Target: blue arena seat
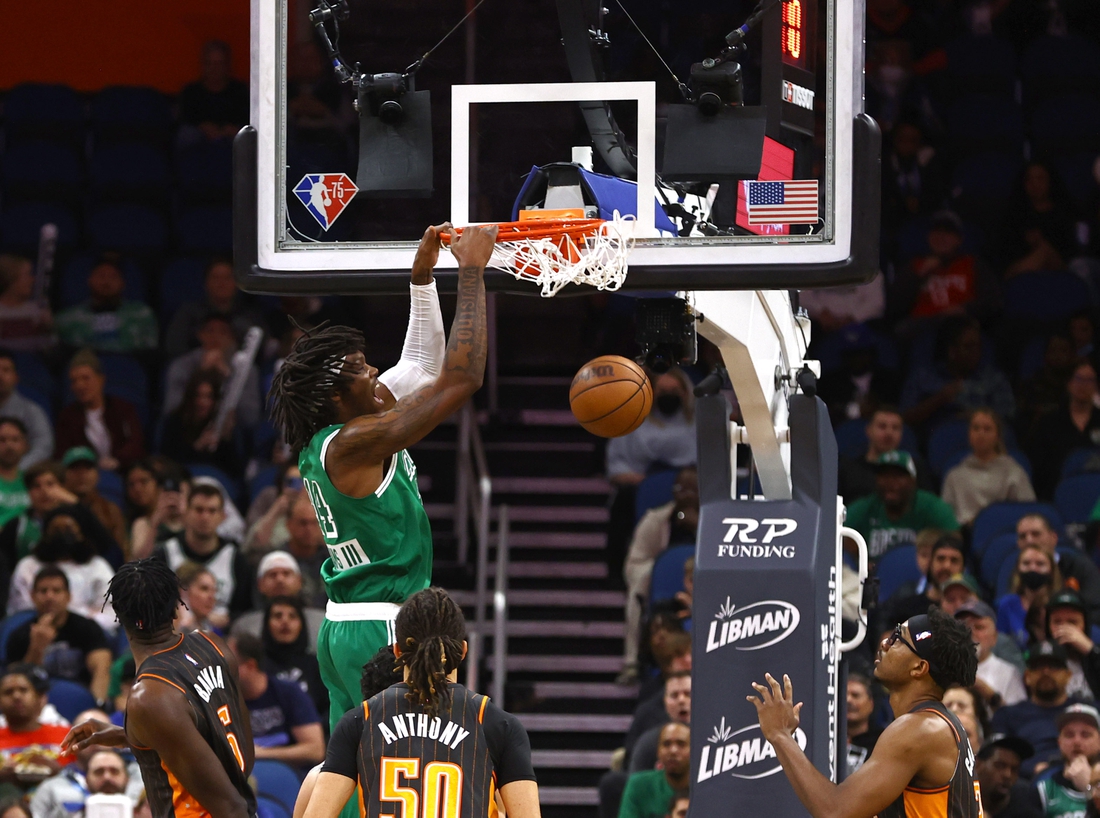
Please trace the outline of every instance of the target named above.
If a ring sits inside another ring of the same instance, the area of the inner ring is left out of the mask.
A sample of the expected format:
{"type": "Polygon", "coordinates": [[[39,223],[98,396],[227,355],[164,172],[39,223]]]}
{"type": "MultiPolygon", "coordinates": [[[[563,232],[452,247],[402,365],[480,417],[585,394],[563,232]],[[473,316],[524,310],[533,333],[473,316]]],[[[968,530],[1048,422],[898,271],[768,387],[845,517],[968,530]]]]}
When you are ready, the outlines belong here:
{"type": "Polygon", "coordinates": [[[180,257],[172,259],[163,269],[160,276],[159,314],[163,326],[167,326],[181,305],[190,301],[200,299],[203,294],[204,275],[206,263],[203,259],[194,257],[180,257]]]}
{"type": "Polygon", "coordinates": [[[1022,155],[1024,140],[1023,116],[1019,106],[1011,96],[984,94],[966,94],[957,98],[948,109],[946,114],[949,142],[954,154],[960,157],[970,154],[996,151],[1012,155],[1022,155]]]}
{"type": "Polygon", "coordinates": [[[1079,448],[1071,451],[1063,462],[1060,478],[1093,472],[1100,471],[1100,448],[1079,448]]]}
{"type": "Polygon", "coordinates": [[[88,217],[88,235],[93,245],[99,248],[144,255],[162,253],[167,245],[168,233],[164,218],[156,209],[138,204],[107,204],[93,208],[88,217]]]}
{"type": "Polygon", "coordinates": [[[670,502],[672,498],[672,488],[679,470],[669,469],[648,475],[637,486],[635,497],[635,525],[642,518],[647,511],[670,502]]]}
{"type": "Polygon", "coordinates": [[[929,464],[934,472],[938,475],[944,475],[953,456],[960,452],[964,452],[969,448],[968,434],[969,422],[964,419],[948,420],[937,426],[931,433],[928,443],[928,456],[929,464]]]}
{"type": "Polygon", "coordinates": [[[195,204],[229,201],[232,190],[232,154],[231,145],[226,139],[215,142],[203,142],[190,147],[179,153],[176,163],[176,174],[179,185],[179,193],[185,203],[195,204]]]}
{"type": "Polygon", "coordinates": [[[164,144],[170,136],[173,126],[172,112],[167,98],[156,89],[138,86],[110,86],[96,94],[91,103],[91,128],[98,147],[105,141],[117,139],[128,140],[139,139],[157,144],[164,144]]]}
{"type": "Polygon", "coordinates": [[[1063,521],[1057,508],[1049,503],[1037,502],[1001,502],[992,504],[981,511],[974,520],[972,527],[971,556],[975,559],[980,559],[991,540],[998,534],[1014,532],[1016,524],[1023,516],[1034,513],[1041,514],[1049,520],[1055,530],[1061,534],[1064,528],[1063,521]]]}
{"type": "Polygon", "coordinates": [[[1096,93],[1100,88],[1100,47],[1090,39],[1078,36],[1041,35],[1032,40],[1024,52],[1020,67],[1026,104],[1030,106],[1046,98],[1072,92],[1096,93]]]}
{"type": "Polygon", "coordinates": [[[179,248],[183,253],[198,254],[215,254],[232,252],[232,214],[229,206],[212,205],[193,207],[183,211],[178,216],[176,222],[176,237],[179,248]]]}
{"type": "Polygon", "coordinates": [[[67,143],[51,140],[37,140],[14,146],[5,152],[1,163],[4,194],[12,200],[59,201],[74,202],[82,192],[83,172],[80,159],[75,148],[67,143]]]}
{"type": "Polygon", "coordinates": [[[1092,297],[1088,287],[1080,277],[1070,271],[1040,271],[1018,275],[1005,283],[1004,297],[1006,317],[1011,316],[1019,320],[1034,322],[1054,321],[1066,318],[1072,313],[1092,304],[1092,297]]]}
{"type": "Polygon", "coordinates": [[[1013,44],[1007,40],[990,36],[964,36],[947,43],[947,73],[951,93],[985,93],[1007,95],[1014,94],[1016,82],[1016,60],[1013,44]]]}
{"type": "Polygon", "coordinates": [[[0,665],[6,665],[9,663],[7,655],[7,643],[12,633],[35,618],[36,614],[35,610],[29,610],[25,611],[18,611],[0,620],[0,665]]]}
{"type": "Polygon", "coordinates": [[[219,482],[225,489],[234,504],[240,505],[242,488],[239,480],[228,475],[220,469],[214,466],[206,464],[195,464],[190,463],[184,464],[193,477],[209,477],[219,482]]]}
{"type": "Polygon", "coordinates": [[[4,208],[0,219],[0,243],[11,250],[19,252],[32,258],[36,257],[41,227],[45,224],[52,223],[58,227],[58,248],[64,250],[72,248],[79,239],[80,230],[77,220],[69,209],[61,204],[42,202],[16,203],[4,208]]]}
{"type": "Polygon", "coordinates": [[[879,581],[879,598],[880,602],[887,600],[892,595],[905,583],[918,581],[922,576],[916,560],[916,548],[914,544],[902,544],[889,549],[875,564],[875,573],[879,581]]]}
{"type": "Polygon", "coordinates": [[[1015,153],[985,152],[962,157],[952,173],[952,195],[959,200],[960,209],[965,209],[969,204],[972,208],[984,204],[999,210],[1005,205],[1004,199],[1011,194],[1014,182],[1018,176],[1023,163],[1021,157],[1015,153]]]}
{"type": "Polygon", "coordinates": [[[1030,120],[1029,131],[1033,148],[1041,154],[1052,155],[1099,149],[1100,142],[1100,105],[1095,94],[1080,92],[1072,92],[1048,98],[1036,104],[1030,120]]]}
{"type": "Polygon", "coordinates": [[[651,607],[656,603],[673,598],[676,594],[684,589],[683,576],[684,566],[687,560],[695,555],[695,545],[682,545],[670,548],[658,555],[654,563],[651,579],[649,602],[651,607]]]}
{"type": "Polygon", "coordinates": [[[79,143],[84,134],[84,106],[76,91],[64,85],[27,83],[15,87],[8,93],[4,102],[4,129],[8,147],[24,140],[45,137],[79,143]]]}
{"type": "Polygon", "coordinates": [[[1007,559],[1015,565],[1015,556],[1018,551],[1015,532],[1008,532],[994,536],[987,544],[981,556],[979,576],[984,585],[990,588],[996,588],[1002,565],[1007,559]]]}
{"type": "Polygon", "coordinates": [[[284,808],[281,802],[263,795],[258,795],[257,800],[257,814],[258,818],[291,818],[293,811],[284,808]]]}
{"type": "Polygon", "coordinates": [[[99,494],[124,509],[126,506],[124,482],[122,476],[115,472],[102,469],[99,472],[99,480],[97,490],[99,494]]]}
{"type": "Polygon", "coordinates": [[[1092,170],[1098,158],[1098,153],[1094,148],[1076,151],[1058,152],[1048,157],[1050,162],[1064,186],[1076,204],[1085,209],[1096,197],[1098,190],[1097,181],[1092,170]]]}
{"type": "Polygon", "coordinates": [[[81,684],[63,679],[51,678],[48,700],[64,718],[71,721],[83,711],[97,707],[96,699],[89,690],[81,684]]]}
{"type": "Polygon", "coordinates": [[[266,487],[275,486],[279,471],[279,466],[268,466],[259,470],[252,478],[249,482],[249,498],[252,502],[266,487]]]}
{"type": "Polygon", "coordinates": [[[279,761],[261,759],[255,761],[252,773],[252,777],[255,783],[255,789],[258,795],[272,800],[280,804],[288,813],[292,813],[301,783],[299,775],[294,769],[279,761]]]}
{"type": "Polygon", "coordinates": [[[1011,592],[1011,588],[1012,578],[1015,572],[1016,560],[1006,558],[1002,563],[996,581],[994,598],[996,599],[1006,594],[1011,592]]]}
{"type": "Polygon", "coordinates": [[[97,148],[89,161],[89,174],[93,196],[102,201],[126,201],[144,203],[164,204],[168,201],[171,180],[168,162],[162,150],[149,144],[138,142],[119,142],[97,148]]]}
{"type": "Polygon", "coordinates": [[[1087,523],[1095,506],[1100,498],[1100,473],[1088,473],[1064,478],[1056,487],[1054,497],[1055,504],[1065,523],[1087,523]]]}

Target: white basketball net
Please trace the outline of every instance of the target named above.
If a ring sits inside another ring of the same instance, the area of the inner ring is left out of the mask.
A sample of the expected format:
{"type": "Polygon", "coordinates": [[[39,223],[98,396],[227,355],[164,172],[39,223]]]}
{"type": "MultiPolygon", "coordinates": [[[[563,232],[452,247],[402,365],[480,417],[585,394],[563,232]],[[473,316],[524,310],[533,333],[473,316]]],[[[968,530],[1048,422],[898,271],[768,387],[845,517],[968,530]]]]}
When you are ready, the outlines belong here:
{"type": "Polygon", "coordinates": [[[583,246],[575,243],[567,236],[536,238],[524,238],[497,242],[488,265],[510,273],[520,280],[532,281],[540,286],[542,297],[552,297],[566,285],[572,283],[591,286],[600,290],[615,291],[621,287],[626,277],[628,256],[634,245],[633,217],[623,217],[616,211],[612,219],[602,223],[594,235],[585,236],[583,246]]]}

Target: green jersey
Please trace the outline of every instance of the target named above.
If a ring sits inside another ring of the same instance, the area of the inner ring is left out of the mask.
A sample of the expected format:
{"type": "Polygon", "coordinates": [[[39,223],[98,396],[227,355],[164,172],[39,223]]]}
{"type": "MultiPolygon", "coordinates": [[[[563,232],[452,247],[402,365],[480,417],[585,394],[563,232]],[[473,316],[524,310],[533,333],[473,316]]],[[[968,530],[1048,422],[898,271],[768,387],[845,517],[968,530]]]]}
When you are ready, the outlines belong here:
{"type": "Polygon", "coordinates": [[[1072,788],[1061,773],[1053,777],[1041,781],[1036,785],[1045,816],[1049,818],[1085,818],[1088,806],[1088,795],[1072,788]]]}
{"type": "Polygon", "coordinates": [[[386,464],[382,482],[372,495],[355,499],[338,491],[332,484],[323,465],[328,445],[343,426],[333,425],[319,431],[300,454],[299,467],[304,484],[316,513],[329,555],[322,565],[321,574],[329,599],[336,603],[375,602],[402,603],[411,595],[429,586],[433,559],[430,526],[418,489],[415,465],[406,450],[395,453],[386,464]]]}

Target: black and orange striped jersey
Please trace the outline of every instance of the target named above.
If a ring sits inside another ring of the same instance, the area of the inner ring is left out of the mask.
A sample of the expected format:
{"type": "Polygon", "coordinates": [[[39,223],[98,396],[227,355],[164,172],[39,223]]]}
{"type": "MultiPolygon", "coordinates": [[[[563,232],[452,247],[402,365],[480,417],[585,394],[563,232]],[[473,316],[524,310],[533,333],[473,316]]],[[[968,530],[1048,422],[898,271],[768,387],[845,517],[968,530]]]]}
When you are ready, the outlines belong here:
{"type": "MultiPolygon", "coordinates": [[[[241,709],[238,685],[220,648],[200,630],[181,636],[177,645],[147,657],[138,670],[135,681],[164,684],[176,688],[187,698],[198,730],[217,756],[231,782],[248,804],[250,814],[256,814],[256,799],[248,782],[249,771],[237,737],[248,714],[241,709]]],[[[180,783],[155,750],[132,744],[134,755],[140,767],[153,818],[203,818],[209,814],[180,783]]]]}
{"type": "Polygon", "coordinates": [[[358,779],[361,814],[365,818],[378,818],[384,815],[430,815],[439,818],[493,818],[497,813],[494,791],[514,781],[534,780],[528,735],[517,719],[494,705],[487,697],[472,692],[458,684],[451,684],[451,704],[433,718],[405,698],[410,688],[402,682],[385,690],[344,716],[332,734],[323,770],[358,779]]]}
{"type": "Polygon", "coordinates": [[[958,751],[955,769],[951,778],[944,786],[930,789],[916,787],[911,783],[891,805],[879,813],[878,818],[983,818],[979,786],[973,777],[974,757],[966,732],[957,718],[942,702],[924,702],[913,708],[910,713],[931,711],[946,721],[954,733],[958,751]]]}

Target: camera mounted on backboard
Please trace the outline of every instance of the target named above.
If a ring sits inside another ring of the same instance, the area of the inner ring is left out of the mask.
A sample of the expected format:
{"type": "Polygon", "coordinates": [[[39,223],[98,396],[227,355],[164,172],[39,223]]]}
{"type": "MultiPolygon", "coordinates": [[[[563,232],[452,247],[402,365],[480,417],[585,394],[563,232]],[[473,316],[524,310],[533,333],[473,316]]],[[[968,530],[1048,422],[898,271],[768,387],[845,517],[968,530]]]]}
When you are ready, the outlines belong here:
{"type": "Polygon", "coordinates": [[[695,319],[684,299],[672,297],[668,298],[639,298],[635,308],[636,339],[641,347],[645,366],[658,374],[663,374],[679,363],[694,363],[697,356],[697,339],[695,319]]]}

